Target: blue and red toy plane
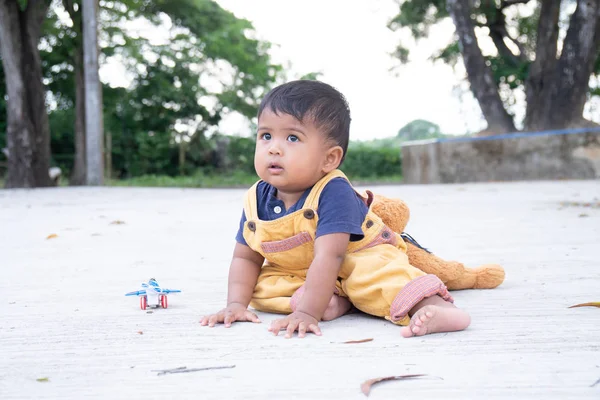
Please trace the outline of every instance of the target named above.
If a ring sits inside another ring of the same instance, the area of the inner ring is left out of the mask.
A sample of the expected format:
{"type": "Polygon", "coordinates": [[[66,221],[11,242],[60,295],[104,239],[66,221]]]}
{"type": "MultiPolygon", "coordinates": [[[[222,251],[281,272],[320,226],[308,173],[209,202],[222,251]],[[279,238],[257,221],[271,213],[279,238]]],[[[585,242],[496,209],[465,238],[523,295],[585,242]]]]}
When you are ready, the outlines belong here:
{"type": "Polygon", "coordinates": [[[164,289],[160,287],[157,281],[152,277],[147,283],[143,282],[141,285],[142,289],[137,291],[133,291],[125,294],[125,296],[140,296],[140,307],[143,311],[148,307],[156,308],[161,307],[166,309],[168,307],[167,294],[172,293],[180,293],[182,290],[174,289],[164,289]]]}

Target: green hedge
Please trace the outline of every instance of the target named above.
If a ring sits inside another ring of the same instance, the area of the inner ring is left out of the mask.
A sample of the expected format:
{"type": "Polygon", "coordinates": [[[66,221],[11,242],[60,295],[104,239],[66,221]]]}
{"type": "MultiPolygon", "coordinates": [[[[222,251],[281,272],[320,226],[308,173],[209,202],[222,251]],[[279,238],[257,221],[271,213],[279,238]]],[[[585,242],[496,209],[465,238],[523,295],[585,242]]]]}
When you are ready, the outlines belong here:
{"type": "Polygon", "coordinates": [[[402,175],[401,152],[399,147],[376,147],[364,144],[355,144],[350,146],[345,159],[342,164],[341,168],[351,179],[372,178],[391,176],[398,176],[402,175]]]}
{"type": "MultiPolygon", "coordinates": [[[[157,176],[177,177],[181,173],[178,163],[178,147],[172,143],[163,135],[155,135],[151,136],[139,134],[123,139],[113,138],[113,170],[112,177],[119,179],[128,179],[151,176],[153,181],[157,176]]],[[[185,176],[190,177],[222,175],[230,175],[234,172],[255,177],[254,160],[255,138],[215,135],[211,137],[191,144],[187,150],[185,167],[183,171],[185,176]]],[[[397,181],[402,174],[400,145],[391,142],[382,141],[366,143],[352,141],[341,168],[351,180],[382,180],[386,177],[397,181]]],[[[60,166],[64,177],[68,177],[73,161],[73,148],[65,145],[55,133],[53,138],[52,165],[60,166]]],[[[0,164],[0,176],[3,171],[0,164]]]]}
{"type": "MultiPolygon", "coordinates": [[[[354,142],[350,146],[342,165],[340,169],[352,179],[372,179],[380,177],[398,176],[402,176],[401,155],[400,147],[396,145],[383,144],[377,145],[354,142]]],[[[236,170],[239,170],[250,173],[254,173],[254,150],[255,142],[253,138],[229,137],[228,152],[228,165],[236,170]]]]}

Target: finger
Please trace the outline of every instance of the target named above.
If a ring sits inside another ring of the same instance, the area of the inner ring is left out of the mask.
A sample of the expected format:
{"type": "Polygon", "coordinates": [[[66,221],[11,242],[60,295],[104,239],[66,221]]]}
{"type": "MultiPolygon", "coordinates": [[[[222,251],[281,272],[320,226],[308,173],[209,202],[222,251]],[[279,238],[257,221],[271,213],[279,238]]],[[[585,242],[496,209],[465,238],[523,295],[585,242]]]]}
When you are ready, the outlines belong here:
{"type": "Polygon", "coordinates": [[[281,320],[276,320],[272,323],[270,328],[268,329],[276,336],[277,336],[280,330],[286,326],[288,324],[284,321],[286,320],[279,319],[281,320]]]}
{"type": "Polygon", "coordinates": [[[290,321],[287,326],[287,330],[285,337],[287,338],[291,338],[298,327],[298,322],[296,321],[290,321]]]}
{"type": "Polygon", "coordinates": [[[245,315],[247,320],[256,323],[261,323],[261,321],[258,316],[254,313],[250,311],[246,311],[246,313],[245,315]]]}
{"type": "Polygon", "coordinates": [[[208,317],[205,316],[204,315],[200,321],[200,323],[202,326],[206,326],[208,323],[208,317]]]}
{"type": "Polygon", "coordinates": [[[226,328],[230,327],[232,323],[236,321],[236,318],[234,314],[230,312],[229,312],[225,314],[224,320],[224,324],[226,328]]]}
{"type": "Polygon", "coordinates": [[[304,338],[306,334],[307,327],[305,322],[301,322],[298,327],[298,337],[300,338],[304,338]]]}
{"type": "Polygon", "coordinates": [[[308,330],[312,332],[318,336],[321,336],[322,334],[320,328],[315,324],[310,324],[308,328],[308,330]]]}
{"type": "Polygon", "coordinates": [[[216,314],[209,317],[209,327],[214,327],[216,323],[221,322],[223,317],[222,318],[222,314],[216,314]]]}

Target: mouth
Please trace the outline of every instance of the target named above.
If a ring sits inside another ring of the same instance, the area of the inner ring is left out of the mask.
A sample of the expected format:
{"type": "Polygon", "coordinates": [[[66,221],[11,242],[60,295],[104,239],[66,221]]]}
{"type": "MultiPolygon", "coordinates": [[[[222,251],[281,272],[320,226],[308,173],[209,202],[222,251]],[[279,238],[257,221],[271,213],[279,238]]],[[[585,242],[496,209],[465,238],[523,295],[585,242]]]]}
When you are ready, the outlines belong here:
{"type": "Polygon", "coordinates": [[[280,164],[276,163],[270,163],[268,166],[269,171],[273,172],[278,171],[282,171],[283,169],[283,168],[280,164]]]}

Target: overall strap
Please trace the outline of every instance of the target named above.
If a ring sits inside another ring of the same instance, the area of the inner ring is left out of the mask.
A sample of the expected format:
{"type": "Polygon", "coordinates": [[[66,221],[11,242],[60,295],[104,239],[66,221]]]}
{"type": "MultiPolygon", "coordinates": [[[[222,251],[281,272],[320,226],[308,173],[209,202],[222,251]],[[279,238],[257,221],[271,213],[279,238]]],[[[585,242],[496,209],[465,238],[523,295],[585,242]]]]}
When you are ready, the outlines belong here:
{"type": "Polygon", "coordinates": [[[337,168],[326,175],[317,182],[313,187],[311,191],[306,199],[304,204],[303,209],[309,208],[317,211],[320,195],[323,189],[331,180],[340,177],[349,180],[344,173],[337,168]]]}
{"type": "Polygon", "coordinates": [[[244,200],[244,211],[247,221],[258,219],[257,206],[257,198],[256,194],[258,185],[261,181],[259,180],[246,192],[244,200]]]}

